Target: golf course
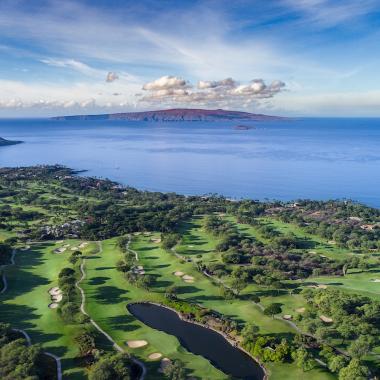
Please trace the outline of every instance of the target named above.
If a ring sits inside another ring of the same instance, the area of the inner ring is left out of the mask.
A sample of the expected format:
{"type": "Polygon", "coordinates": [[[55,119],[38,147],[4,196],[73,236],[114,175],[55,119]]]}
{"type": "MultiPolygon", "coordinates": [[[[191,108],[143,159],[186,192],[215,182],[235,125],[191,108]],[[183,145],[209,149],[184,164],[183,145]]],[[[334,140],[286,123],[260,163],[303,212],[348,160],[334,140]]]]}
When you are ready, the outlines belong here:
{"type": "MultiPolygon", "coordinates": [[[[380,297],[380,272],[379,251],[373,244],[373,235],[366,234],[371,243],[356,243],[355,249],[339,239],[311,231],[310,222],[302,224],[273,213],[273,205],[263,205],[259,215],[252,217],[258,205],[237,205],[223,199],[192,199],[116,188],[113,183],[74,176],[64,167],[35,168],[29,175],[15,169],[7,174],[14,176],[12,182],[2,181],[0,243],[1,247],[0,320],[3,329],[24,340],[24,345],[40,350],[29,371],[35,371],[37,378],[76,379],[106,379],[106,372],[119,379],[223,379],[238,378],[249,380],[274,379],[317,380],[346,379],[346,368],[357,373],[376,374],[380,364],[380,345],[376,335],[380,297]],[[356,318],[341,310],[361,310],[356,318]],[[16,181],[29,191],[14,191],[16,181]],[[342,302],[335,305],[338,294],[342,302]],[[214,340],[219,347],[207,343],[214,340]],[[35,194],[31,205],[30,193],[35,194]]],[[[348,212],[367,213],[377,221],[377,211],[357,209],[348,212]]],[[[285,205],[275,211],[287,212],[290,208],[285,205]]]]}

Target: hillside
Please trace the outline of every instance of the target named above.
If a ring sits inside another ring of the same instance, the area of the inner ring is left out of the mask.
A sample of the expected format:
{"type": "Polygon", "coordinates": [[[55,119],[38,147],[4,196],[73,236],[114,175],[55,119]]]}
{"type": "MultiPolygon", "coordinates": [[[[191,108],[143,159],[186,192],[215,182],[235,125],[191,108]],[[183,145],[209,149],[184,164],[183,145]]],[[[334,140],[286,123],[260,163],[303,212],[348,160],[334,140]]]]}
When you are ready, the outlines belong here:
{"type": "Polygon", "coordinates": [[[133,112],[109,114],[89,115],[78,115],[53,117],[54,120],[118,120],[141,121],[211,121],[238,120],[252,120],[256,121],[265,120],[277,120],[282,119],[281,117],[237,111],[233,111],[220,109],[215,110],[197,109],[184,109],[180,108],[178,109],[159,110],[151,111],[133,112]]]}
{"type": "Polygon", "coordinates": [[[19,144],[23,142],[21,141],[15,141],[7,140],[3,138],[0,137],[0,146],[5,146],[19,144]]]}

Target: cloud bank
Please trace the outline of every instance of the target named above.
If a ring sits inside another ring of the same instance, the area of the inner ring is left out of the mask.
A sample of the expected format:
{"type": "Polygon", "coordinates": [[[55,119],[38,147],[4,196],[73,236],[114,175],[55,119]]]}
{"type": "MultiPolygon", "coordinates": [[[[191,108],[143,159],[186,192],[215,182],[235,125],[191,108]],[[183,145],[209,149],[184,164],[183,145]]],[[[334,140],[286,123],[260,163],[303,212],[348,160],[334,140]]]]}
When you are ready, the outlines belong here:
{"type": "Polygon", "coordinates": [[[214,81],[200,80],[195,87],[188,81],[180,77],[172,76],[164,76],[151,82],[144,84],[142,88],[145,92],[140,101],[147,103],[165,102],[167,104],[190,104],[208,106],[212,105],[229,106],[239,105],[242,106],[256,102],[262,99],[268,99],[273,97],[284,90],[286,85],[283,81],[276,80],[268,84],[262,79],[254,79],[248,83],[242,84],[231,78],[214,81]]]}

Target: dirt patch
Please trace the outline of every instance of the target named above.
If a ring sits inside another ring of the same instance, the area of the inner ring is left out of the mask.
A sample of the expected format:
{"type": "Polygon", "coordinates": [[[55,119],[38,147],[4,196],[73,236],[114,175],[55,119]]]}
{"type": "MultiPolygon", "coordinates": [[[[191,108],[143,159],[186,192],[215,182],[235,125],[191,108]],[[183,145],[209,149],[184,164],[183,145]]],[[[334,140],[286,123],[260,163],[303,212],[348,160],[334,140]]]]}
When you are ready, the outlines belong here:
{"type": "Polygon", "coordinates": [[[147,357],[151,360],[157,360],[161,358],[162,356],[162,354],[160,353],[153,353],[151,354],[147,357]]]}
{"type": "Polygon", "coordinates": [[[127,341],[127,343],[128,347],[133,348],[138,348],[146,346],[149,343],[145,340],[130,340],[132,341],[127,341]]]}

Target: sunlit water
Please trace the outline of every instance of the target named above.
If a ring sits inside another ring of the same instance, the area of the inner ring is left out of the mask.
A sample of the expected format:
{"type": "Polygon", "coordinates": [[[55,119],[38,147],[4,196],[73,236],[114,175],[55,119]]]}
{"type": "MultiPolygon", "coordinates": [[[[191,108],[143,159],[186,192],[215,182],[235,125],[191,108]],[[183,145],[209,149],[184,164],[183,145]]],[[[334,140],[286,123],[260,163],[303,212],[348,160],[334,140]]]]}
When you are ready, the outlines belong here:
{"type": "Polygon", "coordinates": [[[176,192],[186,194],[218,193],[233,198],[275,199],[288,200],[300,198],[326,199],[335,198],[351,198],[380,208],[380,119],[300,119],[287,121],[238,123],[256,127],[249,130],[234,130],[235,122],[200,122],[158,123],[115,121],[59,121],[34,119],[30,120],[0,120],[0,137],[25,141],[24,144],[0,148],[0,166],[15,166],[41,164],[63,164],[76,169],[88,169],[88,175],[106,177],[142,189],[176,192]]]}

